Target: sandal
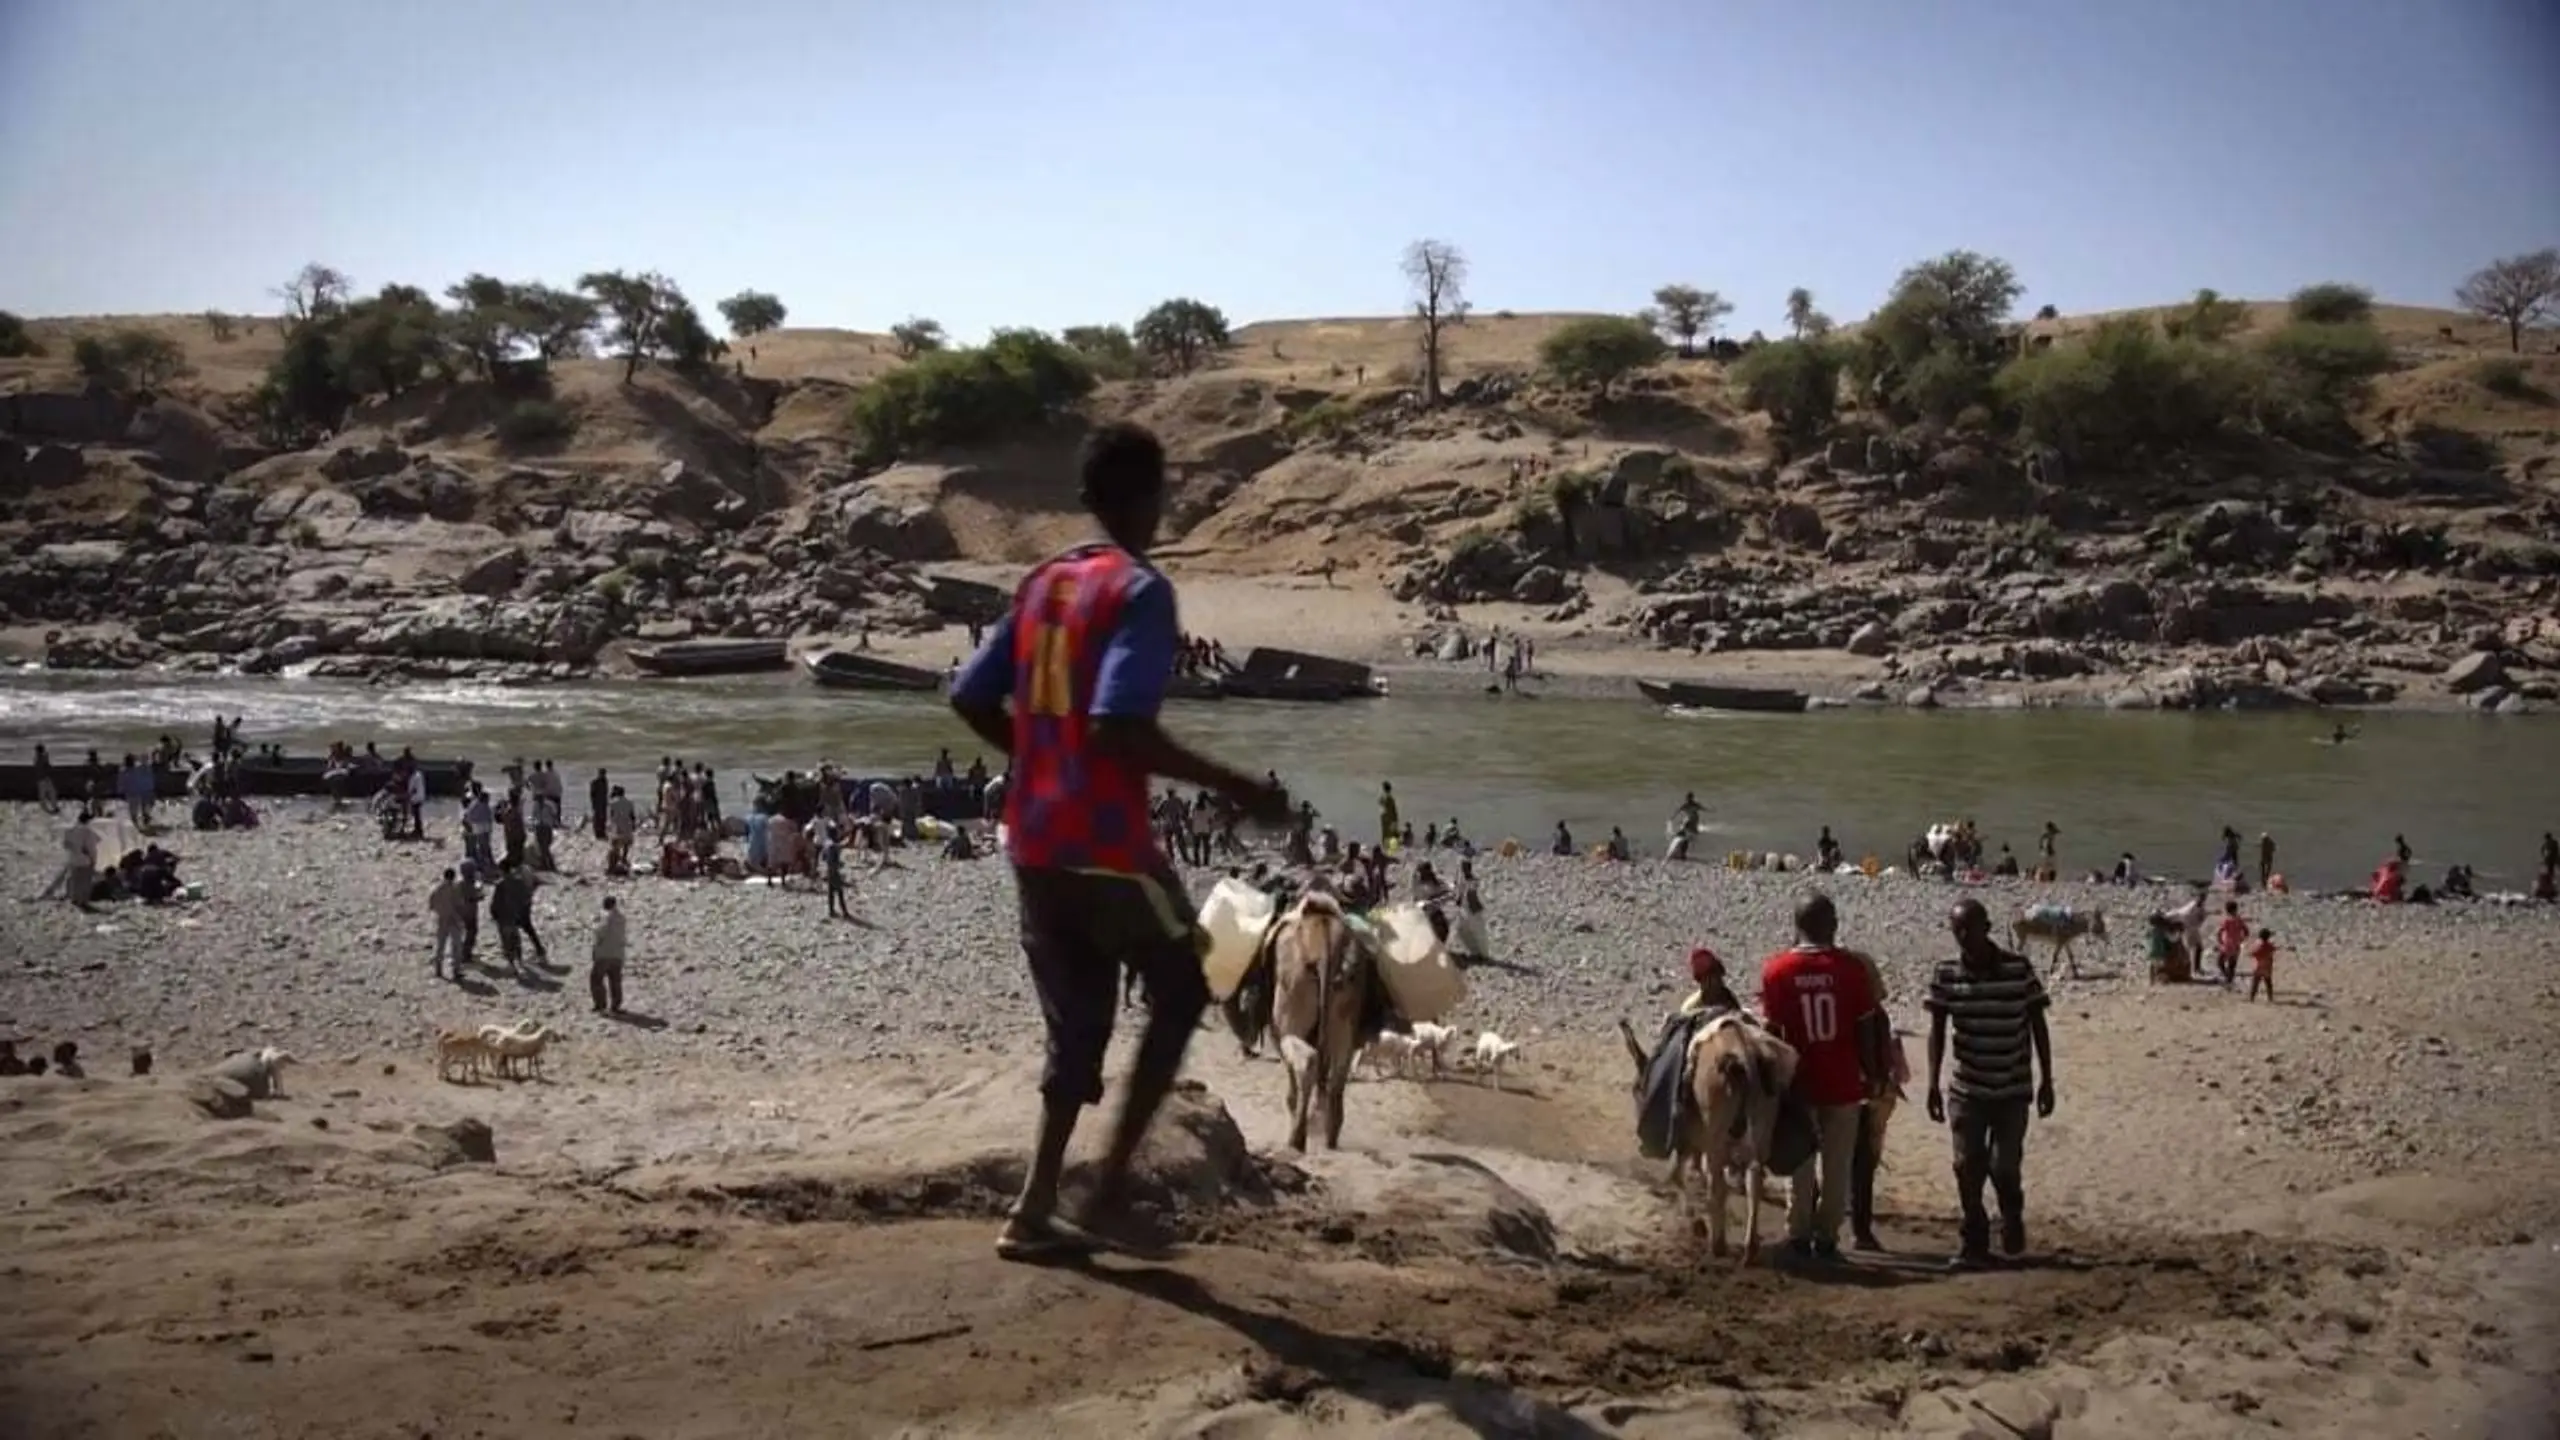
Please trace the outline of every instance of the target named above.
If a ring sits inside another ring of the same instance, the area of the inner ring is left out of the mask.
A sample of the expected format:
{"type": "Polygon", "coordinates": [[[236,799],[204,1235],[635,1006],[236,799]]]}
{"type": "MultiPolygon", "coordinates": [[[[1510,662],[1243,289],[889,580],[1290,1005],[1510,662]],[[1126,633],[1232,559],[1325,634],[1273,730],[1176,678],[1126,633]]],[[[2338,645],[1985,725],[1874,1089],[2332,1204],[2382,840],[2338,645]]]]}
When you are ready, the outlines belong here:
{"type": "Polygon", "coordinates": [[[998,1259],[1025,1264],[1066,1263],[1088,1258],[1098,1247],[1094,1239],[1052,1221],[1027,1222],[1017,1218],[1009,1222],[997,1239],[995,1248],[998,1259]]]}

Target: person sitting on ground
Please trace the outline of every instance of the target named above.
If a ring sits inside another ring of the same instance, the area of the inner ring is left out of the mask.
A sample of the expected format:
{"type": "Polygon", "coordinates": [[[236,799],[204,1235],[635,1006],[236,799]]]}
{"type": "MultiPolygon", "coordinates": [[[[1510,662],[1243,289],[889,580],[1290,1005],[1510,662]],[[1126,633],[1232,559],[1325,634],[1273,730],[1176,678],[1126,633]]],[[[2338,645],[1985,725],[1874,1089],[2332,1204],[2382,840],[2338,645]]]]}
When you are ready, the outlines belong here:
{"type": "Polygon", "coordinates": [[[1821,828],[1816,847],[1816,867],[1826,873],[1842,869],[1843,857],[1842,848],[1834,837],[1830,827],[1826,825],[1821,828]]]}
{"type": "Polygon", "coordinates": [[[1702,946],[1693,948],[1689,956],[1689,969],[1696,988],[1680,1007],[1680,1014],[1687,1015],[1709,1012],[1740,1011],[1743,1005],[1730,989],[1723,961],[1710,949],[1702,946]]]}
{"type": "Polygon", "coordinates": [[[2021,873],[2021,867],[2010,846],[2004,843],[2001,848],[1999,857],[1993,868],[1992,875],[2002,878],[2018,878],[2021,873]]]}
{"type": "Polygon", "coordinates": [[[2439,893],[2448,898],[2469,899],[2477,898],[2475,884],[2470,866],[2457,864],[2449,868],[2439,893]]]}
{"type": "Polygon", "coordinates": [[[1555,856],[1568,857],[1575,853],[1573,838],[1565,822],[1559,820],[1556,825],[1551,845],[1551,854],[1555,856]]]}
{"type": "Polygon", "coordinates": [[[2119,886],[2132,887],[2141,884],[2141,879],[2134,855],[2129,851],[2120,853],[2112,878],[2113,882],[2119,886]]]}
{"type": "Polygon", "coordinates": [[[1620,827],[1613,826],[1604,853],[1610,861],[1625,862],[1632,859],[1631,846],[1620,827]]]}
{"type": "Polygon", "coordinates": [[[2369,898],[2377,903],[2394,904],[2402,902],[2405,897],[2406,881],[2405,862],[2396,856],[2386,859],[2377,869],[2370,885],[2369,898]]]}

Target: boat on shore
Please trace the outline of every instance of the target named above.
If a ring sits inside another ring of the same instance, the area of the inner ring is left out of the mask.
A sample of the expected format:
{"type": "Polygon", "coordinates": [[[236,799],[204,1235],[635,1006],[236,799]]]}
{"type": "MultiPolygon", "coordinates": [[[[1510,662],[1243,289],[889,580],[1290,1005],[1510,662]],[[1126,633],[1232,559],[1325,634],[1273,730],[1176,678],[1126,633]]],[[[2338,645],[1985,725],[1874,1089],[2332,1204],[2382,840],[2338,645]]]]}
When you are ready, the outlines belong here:
{"type": "Polygon", "coordinates": [[[1748,713],[1791,714],[1803,713],[1813,708],[1812,697],[1805,692],[1775,688],[1697,684],[1686,682],[1636,681],[1637,689],[1648,699],[1670,708],[1748,713]]]}
{"type": "Polygon", "coordinates": [[[1366,664],[1270,647],[1257,647],[1247,654],[1241,667],[1218,677],[1222,692],[1232,698],[1301,702],[1335,702],[1376,697],[1384,693],[1384,684],[1366,664]]]}
{"type": "MultiPolygon", "coordinates": [[[[242,795],[261,798],[311,798],[342,794],[349,798],[369,798],[387,784],[393,772],[388,763],[348,767],[333,788],[325,756],[269,756],[244,757],[234,768],[234,783],[242,795]]],[[[457,798],[472,776],[472,761],[423,759],[415,762],[424,774],[430,797],[457,798]]],[[[32,803],[38,799],[36,767],[29,763],[0,764],[0,802],[32,803]]],[[[55,763],[52,773],[57,794],[66,803],[76,802],[89,789],[86,763],[55,763]]],[[[195,771],[192,767],[160,767],[153,770],[155,795],[164,801],[185,798],[195,771]]],[[[99,769],[97,788],[102,795],[113,797],[116,766],[99,769]]]]}
{"type": "Polygon", "coordinates": [[[785,639],[692,639],[630,650],[626,655],[632,665],[646,675],[656,677],[712,676],[753,673],[788,668],[790,662],[785,639]]]}
{"type": "Polygon", "coordinates": [[[1228,692],[1223,685],[1224,676],[1219,673],[1196,672],[1175,674],[1170,681],[1165,696],[1170,700],[1215,701],[1225,698],[1228,692]]]}
{"type": "Polygon", "coordinates": [[[802,663],[812,681],[825,688],[882,691],[931,692],[943,688],[943,672],[881,659],[855,652],[834,650],[803,658],[802,663]]]}

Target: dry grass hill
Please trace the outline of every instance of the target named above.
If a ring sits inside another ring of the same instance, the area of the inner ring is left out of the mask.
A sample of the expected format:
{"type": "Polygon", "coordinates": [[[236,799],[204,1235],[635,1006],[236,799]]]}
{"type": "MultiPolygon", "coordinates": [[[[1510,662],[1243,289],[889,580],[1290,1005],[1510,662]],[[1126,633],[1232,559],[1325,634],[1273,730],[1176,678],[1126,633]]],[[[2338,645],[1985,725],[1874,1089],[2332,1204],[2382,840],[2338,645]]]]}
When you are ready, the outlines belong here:
{"type": "MultiPolygon", "coordinates": [[[[1889,485],[1857,437],[1893,428],[1847,401],[1828,467],[1789,464],[1766,415],[1746,411],[1725,360],[1669,357],[1621,381],[1605,400],[1540,374],[1539,345],[1577,315],[1479,312],[1448,332],[1444,373],[1453,403],[1433,409],[1413,403],[1419,325],[1408,317],[1259,321],[1192,375],[1106,382],[1080,407],[1087,417],[1136,417],[1164,435],[1183,473],[1165,557],[1187,573],[1249,577],[1310,574],[1325,560],[1421,599],[1413,578],[1483,534],[1510,534],[1620,596],[1701,557],[1775,579],[1802,578],[1817,556],[1835,576],[1934,567],[1895,542],[1925,530],[1995,548],[2052,526],[2101,536],[2083,565],[2140,569],[2142,527],[2218,497],[2308,503],[2306,524],[2434,527],[2464,544],[2510,550],[2547,542],[2560,524],[2560,358],[2546,329],[2511,363],[2501,328],[2452,311],[2382,305],[2374,315],[2395,356],[2355,418],[2366,448],[2303,456],[2264,449],[2217,467],[2172,465],[2098,506],[2057,482],[2023,487],[1996,439],[1932,434],[1889,485]],[[1676,478],[1631,539],[1532,522],[1598,487],[1623,492],[1629,475],[1676,478]]],[[[1076,426],[1049,427],[996,446],[928,452],[884,471],[859,461],[851,411],[859,390],[905,365],[887,334],[787,328],[735,347],[728,367],[692,377],[653,363],[626,384],[619,360],[579,359],[552,366],[547,392],[568,433],[528,444],[501,438],[509,399],[478,383],[433,383],[360,405],[320,450],[396,448],[472,489],[467,518],[513,536],[527,517],[591,507],[698,522],[780,515],[779,530],[710,540],[716,546],[808,533],[858,509],[857,542],[912,562],[1027,563],[1080,530],[1068,476],[1076,426]],[[703,501],[673,507],[654,494],[678,461],[703,501]]],[[[81,389],[70,355],[78,337],[140,326],[175,341],[190,371],[162,392],[152,444],[86,443],[78,479],[0,500],[0,543],[67,539],[144,512],[163,483],[312,486],[318,464],[271,460],[250,438],[245,400],[284,349],[276,319],[236,317],[228,339],[197,316],[54,318],[27,322],[45,355],[0,361],[0,395],[69,397],[81,389]]],[[[2107,316],[2028,321],[2023,334],[2069,344],[2107,316]]],[[[2241,340],[2283,324],[2283,304],[2250,304],[2241,340]]],[[[1542,581],[1512,597],[1513,572],[1489,590],[1548,609],[1559,593],[1542,581]]],[[[399,572],[432,583],[431,563],[399,572]]]]}

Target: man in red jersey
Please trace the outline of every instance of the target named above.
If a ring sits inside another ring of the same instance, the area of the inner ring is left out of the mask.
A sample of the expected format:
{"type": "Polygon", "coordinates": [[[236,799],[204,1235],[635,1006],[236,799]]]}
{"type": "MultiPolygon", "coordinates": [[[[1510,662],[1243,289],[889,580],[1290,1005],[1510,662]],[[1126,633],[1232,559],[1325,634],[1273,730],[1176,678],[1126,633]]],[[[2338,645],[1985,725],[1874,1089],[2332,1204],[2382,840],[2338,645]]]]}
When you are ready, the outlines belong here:
{"type": "Polygon", "coordinates": [[[1093,433],[1081,460],[1081,498],[1109,539],[1077,547],[1035,568],[952,688],[951,706],[980,738],[1011,756],[1004,796],[1007,853],[1016,873],[1023,941],[1048,1033],[1042,1116],[1032,1164],[997,1251],[1007,1259],[1038,1260],[1078,1255],[1101,1243],[1096,1232],[1116,1220],[1133,1154],[1176,1075],[1209,997],[1194,941],[1195,914],[1149,823],[1149,779],[1156,775],[1220,793],[1260,820],[1286,818],[1286,793],[1195,754],[1166,735],[1157,718],[1179,647],[1173,585],[1143,559],[1159,524],[1166,480],[1162,445],[1143,427],[1115,423],[1093,433]],[[1055,1215],[1063,1160],[1080,1111],[1103,1096],[1103,1066],[1124,966],[1142,974],[1151,1007],[1122,1110],[1081,1226],[1055,1215]]]}
{"type": "Polygon", "coordinates": [[[1789,1246],[1797,1258],[1836,1260],[1843,1212],[1851,1190],[1861,1106],[1884,1085],[1887,1074],[1883,1014],[1864,962],[1836,945],[1838,917],[1831,898],[1815,893],[1800,904],[1794,917],[1799,942],[1764,961],[1759,1002],[1769,1026],[1799,1053],[1794,1090],[1812,1113],[1818,1142],[1816,1152],[1790,1177],[1789,1246]]]}

